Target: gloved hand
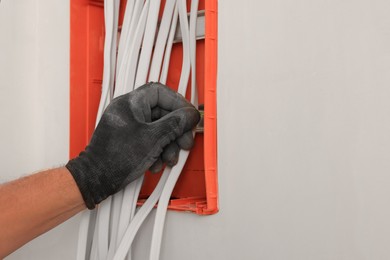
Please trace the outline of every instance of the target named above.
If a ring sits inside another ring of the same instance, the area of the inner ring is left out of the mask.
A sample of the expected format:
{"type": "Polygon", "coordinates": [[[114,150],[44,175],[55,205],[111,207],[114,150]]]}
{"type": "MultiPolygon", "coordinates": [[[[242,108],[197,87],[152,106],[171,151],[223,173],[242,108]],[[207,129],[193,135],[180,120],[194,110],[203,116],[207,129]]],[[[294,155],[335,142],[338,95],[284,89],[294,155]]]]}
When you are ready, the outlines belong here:
{"type": "Polygon", "coordinates": [[[88,146],[77,158],[70,160],[66,166],[74,178],[80,190],[87,207],[92,209],[103,200],[120,190],[143,174],[149,169],[155,172],[161,170],[164,162],[171,166],[177,163],[180,148],[189,150],[193,145],[192,129],[196,126],[200,118],[199,112],[179,94],[159,83],[149,83],[134,91],[114,99],[105,110],[88,146]]]}

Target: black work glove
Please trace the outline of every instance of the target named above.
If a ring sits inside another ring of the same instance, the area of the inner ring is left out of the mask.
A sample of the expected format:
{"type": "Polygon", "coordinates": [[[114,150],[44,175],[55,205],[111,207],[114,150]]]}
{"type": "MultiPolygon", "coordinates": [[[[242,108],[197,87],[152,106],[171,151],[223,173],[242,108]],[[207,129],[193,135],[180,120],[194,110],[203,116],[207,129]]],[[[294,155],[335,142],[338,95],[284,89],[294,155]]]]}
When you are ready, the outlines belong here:
{"type": "Polygon", "coordinates": [[[171,166],[177,163],[179,150],[184,149],[189,150],[193,145],[193,136],[191,131],[196,125],[200,118],[199,112],[182,96],[163,85],[158,83],[149,83],[134,91],[116,98],[111,103],[105,110],[88,146],[77,158],[70,160],[66,166],[74,178],[89,209],[92,209],[98,204],[109,196],[117,192],[142,175],[149,169],[154,172],[160,171],[165,163],[171,166]]]}

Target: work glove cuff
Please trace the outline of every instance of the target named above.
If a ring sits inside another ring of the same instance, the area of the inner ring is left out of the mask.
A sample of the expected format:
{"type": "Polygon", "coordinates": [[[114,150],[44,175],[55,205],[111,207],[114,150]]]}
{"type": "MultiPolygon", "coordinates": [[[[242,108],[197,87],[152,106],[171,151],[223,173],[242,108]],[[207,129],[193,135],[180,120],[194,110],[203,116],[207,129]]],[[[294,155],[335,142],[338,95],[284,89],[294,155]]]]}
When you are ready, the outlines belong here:
{"type": "Polygon", "coordinates": [[[99,164],[94,162],[94,161],[84,150],[79,156],[71,160],[66,164],[66,168],[69,170],[75,181],[80,191],[86,205],[88,209],[94,209],[96,205],[109,196],[106,190],[106,185],[100,184],[99,177],[99,164]]]}

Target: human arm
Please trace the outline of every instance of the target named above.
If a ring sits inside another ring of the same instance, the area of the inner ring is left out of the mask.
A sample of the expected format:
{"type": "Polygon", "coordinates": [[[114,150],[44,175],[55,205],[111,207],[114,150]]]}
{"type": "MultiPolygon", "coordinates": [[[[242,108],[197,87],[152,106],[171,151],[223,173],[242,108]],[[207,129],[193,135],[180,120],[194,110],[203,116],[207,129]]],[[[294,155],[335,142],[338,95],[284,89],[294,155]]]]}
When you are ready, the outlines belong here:
{"type": "Polygon", "coordinates": [[[69,161],[66,167],[41,173],[3,185],[0,190],[0,197],[7,201],[6,214],[1,213],[0,224],[0,234],[2,227],[7,226],[7,233],[0,235],[0,256],[8,254],[33,238],[45,232],[80,211],[86,206],[91,209],[109,196],[117,192],[142,175],[148,168],[155,172],[160,170],[164,163],[171,166],[176,165],[179,149],[190,149],[193,144],[192,130],[198,122],[200,118],[198,111],[181,96],[168,88],[158,83],[149,83],[132,92],[114,99],[105,111],[86,149],[77,157],[69,161]],[[62,198],[73,191],[76,187],[78,199],[74,192],[69,198],[62,198]],[[58,176],[62,176],[63,181],[57,181],[58,176]],[[36,221],[30,221],[31,216],[35,216],[36,221]],[[80,198],[83,203],[79,206],[80,198]],[[60,205],[51,205],[56,203],[60,205]]]}
{"type": "Polygon", "coordinates": [[[86,208],[80,192],[72,176],[64,166],[59,168],[44,171],[16,180],[0,185],[0,203],[1,207],[0,220],[0,260],[29,241],[65,221],[82,210],[86,208]]]}

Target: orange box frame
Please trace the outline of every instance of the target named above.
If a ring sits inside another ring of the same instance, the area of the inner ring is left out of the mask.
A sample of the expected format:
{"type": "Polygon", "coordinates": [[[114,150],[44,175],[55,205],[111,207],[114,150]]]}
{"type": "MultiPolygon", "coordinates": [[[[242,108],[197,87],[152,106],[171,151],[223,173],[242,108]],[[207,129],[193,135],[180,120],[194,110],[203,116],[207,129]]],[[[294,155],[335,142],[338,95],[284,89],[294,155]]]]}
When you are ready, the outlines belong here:
{"type": "MultiPolygon", "coordinates": [[[[200,215],[214,214],[218,212],[217,152],[217,110],[216,106],[217,56],[217,0],[200,0],[199,10],[205,10],[205,40],[197,40],[197,77],[199,96],[199,103],[204,103],[204,133],[196,136],[195,145],[172,194],[169,206],[171,210],[193,212],[200,215]]],[[[101,92],[103,65],[104,33],[103,0],[70,0],[70,7],[70,139],[70,158],[77,156],[87,145],[94,129],[101,92]]],[[[176,90],[179,81],[181,68],[182,50],[181,43],[173,45],[167,84],[176,90]]],[[[151,194],[161,175],[147,172],[145,176],[145,180],[140,195],[139,206],[151,194]]],[[[123,18],[125,0],[122,0],[120,24],[123,18]]]]}

